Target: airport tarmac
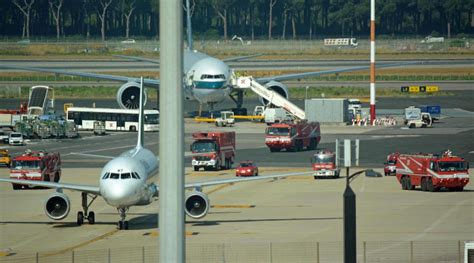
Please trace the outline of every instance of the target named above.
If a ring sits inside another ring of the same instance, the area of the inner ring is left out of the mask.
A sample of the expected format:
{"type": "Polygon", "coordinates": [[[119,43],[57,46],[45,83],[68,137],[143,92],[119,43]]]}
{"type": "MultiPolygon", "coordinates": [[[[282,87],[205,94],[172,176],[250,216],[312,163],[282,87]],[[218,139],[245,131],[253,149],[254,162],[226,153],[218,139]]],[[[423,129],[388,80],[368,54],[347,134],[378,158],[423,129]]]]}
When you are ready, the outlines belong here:
{"type": "MultiPolygon", "coordinates": [[[[345,185],[345,178],[315,180],[309,176],[220,186],[205,188],[203,192],[208,193],[212,207],[207,217],[197,220],[186,218],[186,243],[191,247],[208,244],[263,244],[271,242],[291,244],[295,242],[338,242],[343,240],[343,193],[345,185]]],[[[157,228],[158,202],[142,207],[132,207],[129,212],[130,231],[116,231],[116,223],[120,216],[99,197],[90,208],[96,213],[96,225],[76,226],[75,215],[80,208],[80,193],[67,191],[72,204],[70,215],[64,221],[54,222],[45,216],[43,210],[44,199],[54,190],[12,190],[11,184],[0,184],[0,251],[8,251],[9,257],[0,257],[0,261],[17,258],[37,252],[69,255],[70,251],[118,249],[156,245],[159,232],[157,228]]],[[[395,177],[370,178],[362,175],[351,184],[357,196],[357,237],[360,242],[390,241],[395,244],[412,241],[474,240],[474,188],[471,180],[463,192],[440,192],[402,191],[395,177]]],[[[81,168],[72,168],[63,170],[63,183],[97,184],[99,169],[81,168]]],[[[233,171],[203,172],[191,172],[187,168],[186,181],[193,182],[234,177],[233,171]]],[[[307,170],[300,168],[262,167],[261,174],[268,174],[307,170]]],[[[7,177],[7,169],[0,169],[0,177],[7,177]]]]}

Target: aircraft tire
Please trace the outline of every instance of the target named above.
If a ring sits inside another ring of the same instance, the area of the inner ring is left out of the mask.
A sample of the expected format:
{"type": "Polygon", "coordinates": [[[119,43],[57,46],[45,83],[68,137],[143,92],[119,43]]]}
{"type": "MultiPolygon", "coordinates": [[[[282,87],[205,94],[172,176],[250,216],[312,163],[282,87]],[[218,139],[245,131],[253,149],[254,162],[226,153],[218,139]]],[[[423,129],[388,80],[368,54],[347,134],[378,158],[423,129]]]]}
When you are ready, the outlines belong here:
{"type": "Polygon", "coordinates": [[[77,213],[77,225],[79,225],[79,226],[83,224],[84,220],[84,216],[83,211],[82,213],[81,211],[77,213]]]}
{"type": "Polygon", "coordinates": [[[95,214],[92,210],[90,213],[89,211],[88,220],[89,224],[93,225],[94,223],[95,225],[95,214]]]}

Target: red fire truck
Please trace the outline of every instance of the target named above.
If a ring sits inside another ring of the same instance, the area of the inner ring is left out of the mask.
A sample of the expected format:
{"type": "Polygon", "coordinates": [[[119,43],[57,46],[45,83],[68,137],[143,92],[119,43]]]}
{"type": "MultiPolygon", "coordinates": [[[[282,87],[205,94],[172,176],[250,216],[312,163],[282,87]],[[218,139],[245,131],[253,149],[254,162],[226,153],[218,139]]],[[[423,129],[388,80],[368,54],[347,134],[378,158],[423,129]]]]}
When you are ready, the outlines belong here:
{"type": "Polygon", "coordinates": [[[396,163],[397,159],[400,154],[398,152],[396,153],[392,153],[388,155],[387,156],[386,162],[384,164],[384,174],[385,176],[394,175],[396,174],[396,163]]]}
{"type": "Polygon", "coordinates": [[[331,177],[338,178],[340,174],[340,169],[336,167],[336,163],[335,160],[336,157],[334,152],[327,150],[322,150],[315,153],[312,158],[312,167],[314,171],[315,171],[313,175],[316,180],[319,177],[331,177]]]}
{"type": "Polygon", "coordinates": [[[400,154],[397,159],[396,166],[396,176],[401,185],[403,190],[412,190],[417,186],[421,186],[421,190],[433,192],[438,190],[444,187],[452,191],[462,191],[464,187],[469,181],[468,168],[469,170],[468,163],[463,158],[452,155],[451,151],[448,150],[441,155],[429,154],[400,154]]]}
{"type": "Polygon", "coordinates": [[[226,169],[230,169],[234,161],[235,155],[235,132],[198,132],[192,134],[194,141],[191,145],[191,152],[194,154],[198,154],[192,157],[192,166],[194,167],[194,171],[198,171],[202,167],[206,170],[212,169],[214,170],[218,170],[222,168],[226,169]]]}
{"type": "MultiPolygon", "coordinates": [[[[10,168],[10,179],[29,180],[48,181],[55,182],[59,182],[61,175],[61,161],[59,153],[50,153],[42,151],[35,151],[27,150],[21,155],[17,156],[13,158],[11,167],[10,168]]],[[[20,189],[23,185],[13,184],[13,189],[20,189]]],[[[28,188],[28,185],[23,187],[28,188]]]]}
{"type": "Polygon", "coordinates": [[[303,121],[296,123],[283,123],[273,124],[266,128],[265,142],[272,153],[284,149],[288,151],[300,151],[304,148],[311,150],[315,150],[320,140],[320,126],[318,122],[310,122],[303,121]]]}

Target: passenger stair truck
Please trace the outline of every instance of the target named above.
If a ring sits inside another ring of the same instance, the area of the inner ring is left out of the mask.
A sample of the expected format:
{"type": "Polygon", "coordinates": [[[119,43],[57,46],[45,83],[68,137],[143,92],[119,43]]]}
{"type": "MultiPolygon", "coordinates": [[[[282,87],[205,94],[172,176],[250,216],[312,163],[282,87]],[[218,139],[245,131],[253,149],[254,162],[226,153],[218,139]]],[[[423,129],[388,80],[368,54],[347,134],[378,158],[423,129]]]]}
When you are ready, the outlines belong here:
{"type": "Polygon", "coordinates": [[[219,170],[222,168],[227,169],[231,168],[235,158],[235,132],[198,132],[192,134],[194,141],[191,145],[191,152],[194,154],[192,158],[192,164],[194,171],[198,171],[202,167],[206,170],[219,170]]]}
{"type": "MultiPolygon", "coordinates": [[[[59,153],[50,153],[42,151],[36,151],[26,150],[22,155],[14,157],[10,169],[10,179],[27,180],[47,181],[54,182],[59,182],[61,175],[61,159],[59,153]]],[[[14,190],[19,189],[23,186],[15,184],[12,184],[14,190]]],[[[25,188],[29,188],[26,185],[25,188]]]]}
{"type": "Polygon", "coordinates": [[[311,163],[312,161],[312,168],[314,171],[314,179],[317,179],[319,177],[329,177],[338,178],[340,174],[340,169],[336,165],[336,155],[334,152],[326,150],[322,150],[315,153],[312,158],[311,163]]]}
{"type": "Polygon", "coordinates": [[[268,101],[269,104],[273,104],[274,106],[283,108],[289,113],[297,118],[301,120],[306,120],[306,115],[304,111],[276,92],[265,87],[259,84],[258,82],[254,81],[252,77],[239,77],[237,80],[237,87],[244,89],[249,88],[253,91],[258,95],[268,101]]]}
{"type": "Polygon", "coordinates": [[[403,190],[413,190],[416,186],[420,186],[422,191],[427,191],[434,192],[444,187],[452,191],[462,191],[469,181],[469,177],[468,172],[469,166],[467,161],[460,157],[452,155],[451,151],[448,150],[441,155],[427,154],[400,154],[397,159],[396,166],[396,176],[403,190]]]}
{"type": "Polygon", "coordinates": [[[313,122],[302,121],[294,123],[282,123],[274,124],[266,128],[265,137],[265,143],[269,148],[271,152],[276,152],[285,149],[288,151],[300,151],[304,148],[311,150],[315,150],[321,138],[320,133],[320,126],[318,122],[313,122]]]}

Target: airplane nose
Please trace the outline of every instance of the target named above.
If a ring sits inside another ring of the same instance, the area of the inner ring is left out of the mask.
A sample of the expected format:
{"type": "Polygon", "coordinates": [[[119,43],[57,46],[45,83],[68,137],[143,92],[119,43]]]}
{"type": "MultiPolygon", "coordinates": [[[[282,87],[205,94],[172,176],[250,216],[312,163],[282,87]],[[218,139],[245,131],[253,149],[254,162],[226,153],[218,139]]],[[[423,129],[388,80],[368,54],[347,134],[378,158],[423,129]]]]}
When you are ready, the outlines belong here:
{"type": "Polygon", "coordinates": [[[104,196],[109,204],[113,206],[116,206],[129,205],[133,198],[133,193],[130,186],[123,185],[119,184],[116,184],[112,186],[105,190],[105,194],[104,196]]]}

